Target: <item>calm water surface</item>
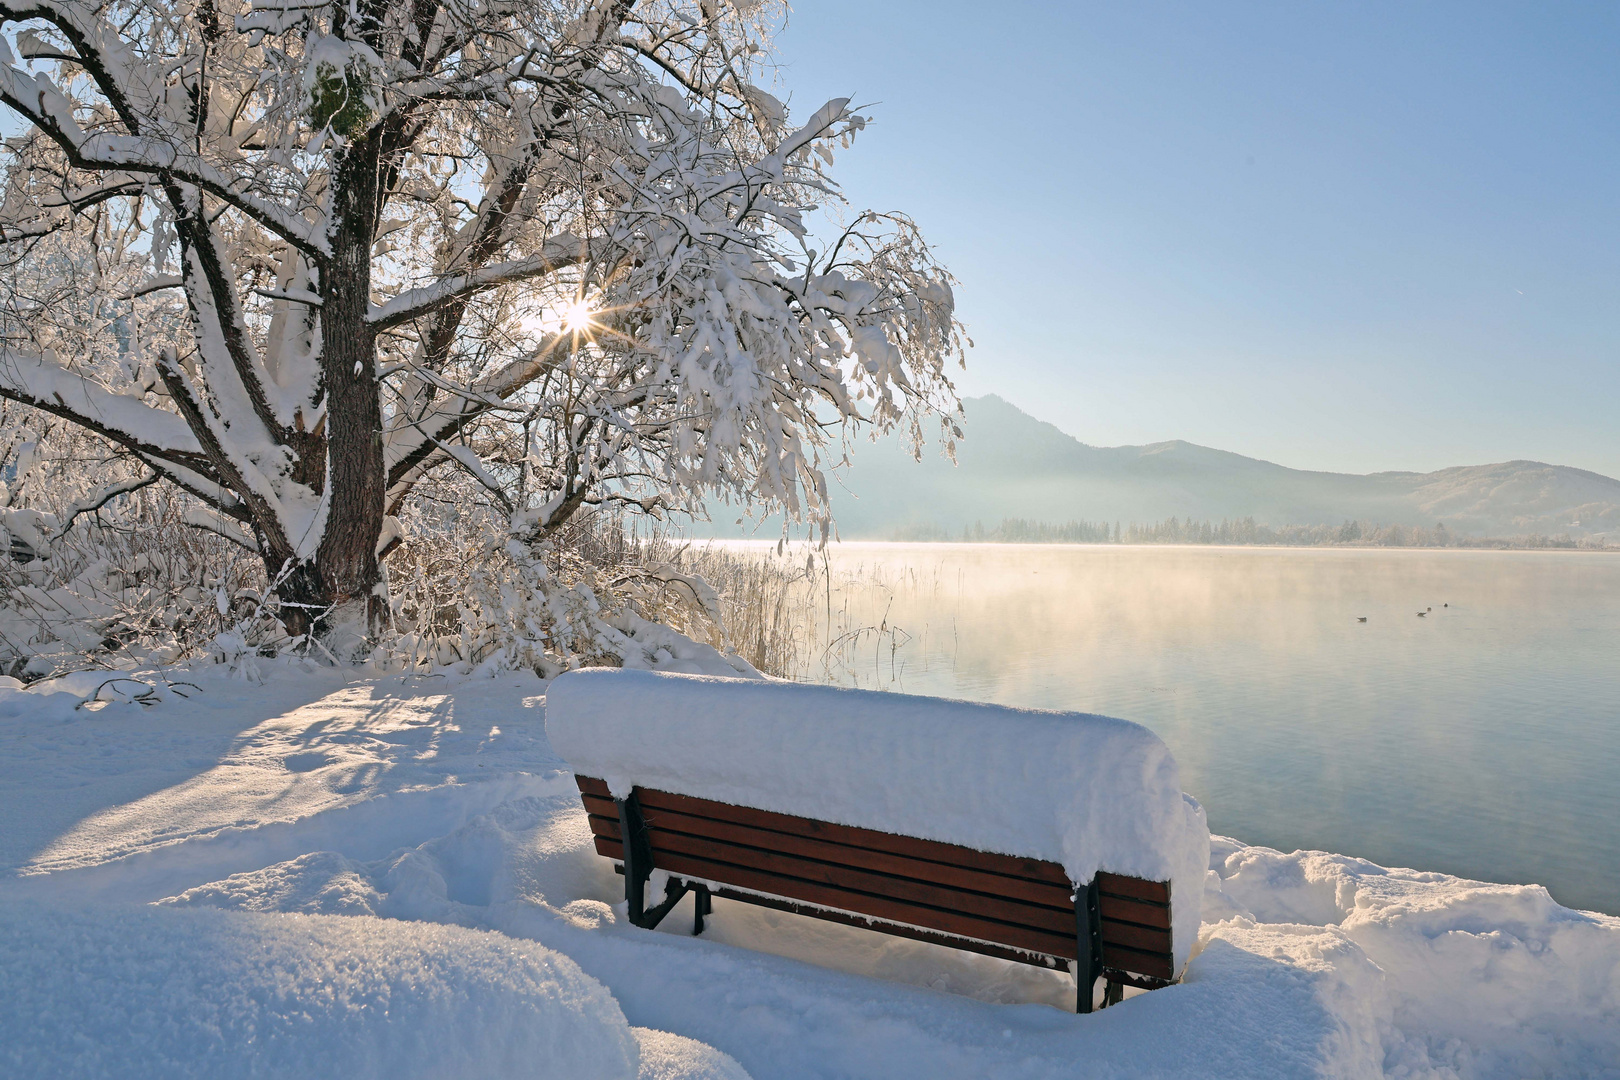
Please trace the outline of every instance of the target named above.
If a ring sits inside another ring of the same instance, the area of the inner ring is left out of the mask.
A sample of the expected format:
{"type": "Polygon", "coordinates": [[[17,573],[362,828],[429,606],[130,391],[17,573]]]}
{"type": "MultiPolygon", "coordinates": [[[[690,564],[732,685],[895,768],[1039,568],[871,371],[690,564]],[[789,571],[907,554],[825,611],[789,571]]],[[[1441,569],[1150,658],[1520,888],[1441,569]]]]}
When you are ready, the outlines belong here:
{"type": "Polygon", "coordinates": [[[1315,848],[1485,880],[1544,884],[1567,906],[1620,912],[1620,557],[1595,553],[845,543],[832,548],[832,587],[819,599],[819,644],[800,677],[1007,704],[1105,713],[1143,722],[1167,741],[1180,763],[1184,786],[1204,803],[1213,831],[1285,850],[1315,848]]]}

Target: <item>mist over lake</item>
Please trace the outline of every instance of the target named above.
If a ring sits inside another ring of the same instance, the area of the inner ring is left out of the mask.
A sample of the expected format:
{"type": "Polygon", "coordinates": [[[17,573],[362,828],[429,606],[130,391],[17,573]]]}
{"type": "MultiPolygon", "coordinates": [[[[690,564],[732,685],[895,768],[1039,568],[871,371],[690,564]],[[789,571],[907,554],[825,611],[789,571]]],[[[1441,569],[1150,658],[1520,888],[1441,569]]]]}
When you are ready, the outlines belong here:
{"type": "Polygon", "coordinates": [[[1620,913],[1620,788],[1620,557],[1587,553],[1098,546],[843,543],[831,548],[832,585],[818,599],[817,641],[801,661],[800,678],[1034,707],[1091,711],[1140,721],[1166,739],[1181,766],[1183,786],[1204,803],[1212,830],[1287,851],[1312,848],[1489,881],[1544,884],[1566,906],[1620,913]]]}

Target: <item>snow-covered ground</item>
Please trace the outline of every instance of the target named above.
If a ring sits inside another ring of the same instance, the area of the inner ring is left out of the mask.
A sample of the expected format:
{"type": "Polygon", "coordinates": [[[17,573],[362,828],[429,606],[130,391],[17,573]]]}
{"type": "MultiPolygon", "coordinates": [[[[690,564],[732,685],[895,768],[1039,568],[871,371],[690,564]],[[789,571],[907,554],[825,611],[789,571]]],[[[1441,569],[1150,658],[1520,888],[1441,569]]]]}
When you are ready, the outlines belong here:
{"type": "Polygon", "coordinates": [[[33,689],[0,688],[0,1074],[11,1076],[308,1076],[785,1077],[1620,1077],[1620,919],[1559,908],[1540,888],[1481,884],[1316,852],[1283,853],[1217,838],[1205,887],[1202,933],[1185,982],[1091,1016],[1075,1016],[1067,976],[718,900],[709,932],[694,940],[681,910],[654,933],[626,924],[619,880],[593,849],[572,780],[544,737],[544,684],[528,674],[357,678],[323,668],[264,663],[255,680],[217,667],[157,691],[158,703],[80,707],[107,676],[78,675],[33,689]]]}

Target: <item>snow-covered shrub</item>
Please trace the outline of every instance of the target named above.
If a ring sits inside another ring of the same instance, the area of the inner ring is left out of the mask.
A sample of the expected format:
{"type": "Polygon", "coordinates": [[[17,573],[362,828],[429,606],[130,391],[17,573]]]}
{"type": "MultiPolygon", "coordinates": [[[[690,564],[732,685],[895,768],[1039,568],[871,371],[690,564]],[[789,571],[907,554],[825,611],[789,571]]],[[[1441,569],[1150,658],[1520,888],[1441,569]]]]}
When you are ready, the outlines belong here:
{"type": "Polygon", "coordinates": [[[182,493],[149,485],[124,491],[117,464],[104,461],[77,430],[65,424],[39,423],[12,405],[0,410],[5,432],[0,443],[0,541],[10,550],[0,561],[0,672],[28,679],[86,666],[120,667],[173,662],[203,651],[220,635],[234,635],[245,651],[285,638],[279,623],[260,610],[264,587],[261,562],[214,534],[191,527],[186,518],[194,509],[182,493]]]}
{"type": "MultiPolygon", "coordinates": [[[[407,668],[492,664],[552,673],[589,663],[747,674],[756,669],[785,675],[794,663],[793,573],[776,565],[633,533],[622,510],[589,511],[544,539],[514,525],[504,506],[470,476],[451,470],[436,478],[389,523],[387,559],[390,618],[371,655],[374,663],[407,668]]],[[[122,668],[208,659],[234,665],[290,649],[321,655],[323,645],[288,634],[261,560],[213,532],[193,527],[199,506],[171,487],[127,485],[124,463],[99,453],[82,431],[6,404],[0,410],[6,433],[0,441],[0,539],[11,555],[0,559],[0,673],[31,679],[84,667],[122,668]]]]}
{"type": "Polygon", "coordinates": [[[622,511],[602,510],[577,516],[565,529],[539,538],[450,476],[438,490],[461,496],[419,500],[396,522],[400,543],[387,561],[393,630],[378,655],[410,666],[496,663],[554,674],[567,668],[596,664],[731,673],[789,673],[795,660],[794,572],[710,547],[694,548],[656,533],[647,538],[629,527],[622,511]]]}
{"type": "Polygon", "coordinates": [[[788,553],[782,558],[747,556],[723,545],[682,543],[661,534],[646,542],[649,549],[643,561],[670,564],[684,573],[700,577],[710,585],[716,595],[727,644],[762,672],[787,678],[799,671],[801,659],[812,645],[816,583],[823,579],[788,553]]]}

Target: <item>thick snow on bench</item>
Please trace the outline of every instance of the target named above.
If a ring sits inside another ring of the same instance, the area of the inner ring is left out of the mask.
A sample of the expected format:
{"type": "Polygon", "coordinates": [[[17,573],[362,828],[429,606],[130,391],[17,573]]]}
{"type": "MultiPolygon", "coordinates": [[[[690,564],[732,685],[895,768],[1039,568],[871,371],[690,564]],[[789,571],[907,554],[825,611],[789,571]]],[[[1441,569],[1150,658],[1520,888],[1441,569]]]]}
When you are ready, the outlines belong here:
{"type": "Polygon", "coordinates": [[[562,675],[549,686],[545,722],[552,746],[580,774],[601,778],[621,798],[638,786],[1060,863],[1076,883],[1089,882],[1098,870],[1172,883],[1174,953],[1179,971],[1196,936],[1210,841],[1203,810],[1181,790],[1177,766],[1166,745],[1149,730],[1126,720],[822,686],[612,669],[588,669],[562,675]]]}

